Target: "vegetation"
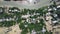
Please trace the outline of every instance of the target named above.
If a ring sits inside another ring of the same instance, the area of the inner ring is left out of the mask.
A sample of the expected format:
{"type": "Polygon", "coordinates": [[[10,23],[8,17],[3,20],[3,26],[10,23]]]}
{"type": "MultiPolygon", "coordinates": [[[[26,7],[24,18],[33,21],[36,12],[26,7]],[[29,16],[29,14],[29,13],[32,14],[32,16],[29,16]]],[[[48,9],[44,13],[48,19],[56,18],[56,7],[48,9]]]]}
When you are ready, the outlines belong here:
{"type": "MultiPolygon", "coordinates": [[[[38,20],[41,22],[37,23],[38,22],[34,23],[36,24],[27,22],[22,23],[21,22],[19,26],[20,28],[20,29],[24,30],[20,33],[23,34],[25,34],[23,33],[28,34],[26,33],[30,32],[30,34],[33,29],[37,32],[42,30],[43,26],[45,26],[44,20],[42,19],[38,20]],[[27,27],[24,26],[27,25],[27,27]],[[29,28],[29,31],[28,30],[29,28]]],[[[47,10],[44,11],[43,12],[44,8],[48,9],[46,8],[48,7],[45,7],[41,8],[37,10],[28,10],[24,9],[25,11],[24,10],[22,14],[27,14],[28,11],[30,15],[31,14],[32,15],[35,11],[35,13],[39,13],[40,15],[39,16],[44,16],[42,15],[47,13],[47,10]]],[[[32,16],[34,17],[30,16],[30,18],[35,18],[39,17],[36,15],[32,16]]],[[[50,33],[46,31],[45,34],[46,34],[50,33]]],[[[43,34],[41,31],[39,34],[43,34]]]]}
{"type": "Polygon", "coordinates": [[[4,22],[0,22],[0,27],[8,27],[12,26],[16,24],[16,22],[12,21],[7,21],[9,22],[5,21],[4,22]]]}
{"type": "MultiPolygon", "coordinates": [[[[0,23],[0,26],[8,27],[12,26],[16,24],[16,21],[18,23],[21,30],[22,30],[21,34],[27,34],[28,32],[28,28],[30,32],[30,34],[33,29],[37,32],[42,30],[43,26],[45,26],[44,20],[42,19],[38,20],[41,22],[38,23],[37,21],[34,25],[34,23],[30,23],[25,21],[24,23],[20,22],[22,21],[21,16],[24,15],[26,15],[29,11],[29,15],[30,13],[32,15],[35,11],[35,13],[39,13],[41,15],[36,16],[38,15],[34,15],[33,17],[30,16],[30,18],[36,18],[39,16],[43,16],[44,13],[45,15],[47,11],[48,10],[42,11],[46,8],[48,7],[42,7],[44,8],[40,8],[37,10],[33,9],[35,10],[24,9],[24,11],[20,12],[14,12],[13,14],[9,15],[6,13],[1,14],[0,17],[0,18],[5,17],[3,18],[12,17],[16,16],[15,21],[5,21],[0,23]],[[24,26],[27,25],[27,27],[24,26]]],[[[13,9],[15,8],[19,10],[20,11],[18,8],[15,7],[11,9],[10,7],[11,10],[15,10],[13,9]]],[[[38,33],[41,34],[42,34],[42,32],[38,33]]],[[[45,33],[47,34],[47,32],[45,33]]],[[[48,31],[48,33],[49,33],[49,32],[48,31]]]]}

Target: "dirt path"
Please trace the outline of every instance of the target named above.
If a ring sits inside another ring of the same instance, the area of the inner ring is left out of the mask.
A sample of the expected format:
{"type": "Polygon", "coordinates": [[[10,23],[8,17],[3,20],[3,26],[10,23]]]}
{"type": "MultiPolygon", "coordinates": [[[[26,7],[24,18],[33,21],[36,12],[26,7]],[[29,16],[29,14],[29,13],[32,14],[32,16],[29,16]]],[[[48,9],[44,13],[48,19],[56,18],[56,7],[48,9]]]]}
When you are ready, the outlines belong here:
{"type": "Polygon", "coordinates": [[[10,27],[10,29],[13,29],[11,31],[7,32],[8,30],[8,28],[4,27],[0,27],[0,34],[20,34],[22,30],[21,31],[18,24],[15,25],[10,27]]]}

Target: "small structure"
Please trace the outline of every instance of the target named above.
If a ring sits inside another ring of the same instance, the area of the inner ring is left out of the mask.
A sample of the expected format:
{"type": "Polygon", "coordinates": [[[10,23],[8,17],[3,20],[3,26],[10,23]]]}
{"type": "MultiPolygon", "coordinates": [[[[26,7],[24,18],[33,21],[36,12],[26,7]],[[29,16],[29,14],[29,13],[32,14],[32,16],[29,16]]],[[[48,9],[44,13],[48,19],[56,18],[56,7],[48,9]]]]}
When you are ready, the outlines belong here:
{"type": "Polygon", "coordinates": [[[31,34],[36,34],[36,31],[34,30],[32,30],[31,34]]]}
{"type": "Polygon", "coordinates": [[[51,11],[53,9],[49,8],[48,11],[51,11]]]}
{"type": "Polygon", "coordinates": [[[58,5],[57,8],[60,8],[60,5],[58,5]]]}
{"type": "Polygon", "coordinates": [[[14,21],[16,19],[12,18],[7,19],[9,18],[5,19],[0,19],[0,22],[7,21],[14,21]]]}
{"type": "Polygon", "coordinates": [[[28,25],[23,25],[26,27],[28,27],[28,25]]]}
{"type": "Polygon", "coordinates": [[[46,30],[43,26],[42,30],[43,34],[47,31],[46,30]]]}
{"type": "Polygon", "coordinates": [[[21,18],[26,18],[30,17],[30,15],[22,15],[21,18]]]}
{"type": "Polygon", "coordinates": [[[57,23],[59,21],[54,20],[56,21],[52,21],[53,24],[57,23]]]}
{"type": "Polygon", "coordinates": [[[2,13],[4,11],[2,7],[0,7],[0,13],[2,13]]]}

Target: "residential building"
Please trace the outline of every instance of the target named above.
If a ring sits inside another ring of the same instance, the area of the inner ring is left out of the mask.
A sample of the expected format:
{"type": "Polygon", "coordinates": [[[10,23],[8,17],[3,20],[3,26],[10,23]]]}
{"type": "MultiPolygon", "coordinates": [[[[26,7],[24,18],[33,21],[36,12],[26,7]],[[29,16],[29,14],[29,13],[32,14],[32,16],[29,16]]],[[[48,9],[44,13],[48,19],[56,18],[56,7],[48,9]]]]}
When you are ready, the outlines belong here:
{"type": "Polygon", "coordinates": [[[3,7],[0,7],[0,13],[3,13],[4,11],[3,7]]]}
{"type": "Polygon", "coordinates": [[[0,22],[9,21],[14,21],[16,19],[12,18],[8,18],[10,19],[7,18],[5,19],[0,19],[0,22]]]}
{"type": "Polygon", "coordinates": [[[21,18],[26,18],[30,17],[30,15],[22,15],[21,18]]]}
{"type": "Polygon", "coordinates": [[[38,33],[34,30],[32,30],[31,34],[35,34],[38,33]]]}

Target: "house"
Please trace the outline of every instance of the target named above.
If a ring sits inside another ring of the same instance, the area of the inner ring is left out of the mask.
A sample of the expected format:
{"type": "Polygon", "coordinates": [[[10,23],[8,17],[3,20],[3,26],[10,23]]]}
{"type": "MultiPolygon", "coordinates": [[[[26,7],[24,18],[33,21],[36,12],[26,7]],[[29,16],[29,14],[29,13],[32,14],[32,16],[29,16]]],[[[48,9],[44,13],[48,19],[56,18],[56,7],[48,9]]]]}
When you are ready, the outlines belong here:
{"type": "Polygon", "coordinates": [[[58,5],[57,8],[58,11],[60,11],[60,5],[58,5]]]}
{"type": "Polygon", "coordinates": [[[5,19],[0,19],[0,22],[7,21],[14,21],[16,19],[12,18],[3,18],[5,19]]]}
{"type": "Polygon", "coordinates": [[[57,8],[53,7],[53,9],[51,8],[48,9],[48,13],[49,12],[53,10],[57,10],[57,8]]]}
{"type": "Polygon", "coordinates": [[[28,18],[27,17],[26,22],[31,23],[36,23],[37,20],[33,18],[28,18]]]}
{"type": "Polygon", "coordinates": [[[57,20],[56,20],[51,22],[54,24],[58,22],[57,20]]]}
{"type": "Polygon", "coordinates": [[[28,25],[23,25],[26,27],[28,27],[28,25]]]}
{"type": "Polygon", "coordinates": [[[26,19],[31,16],[29,15],[22,15],[21,18],[26,18],[26,19]]]}
{"type": "Polygon", "coordinates": [[[53,9],[49,8],[48,11],[51,11],[53,9]]]}
{"type": "Polygon", "coordinates": [[[32,29],[31,34],[36,34],[37,33],[34,29],[33,31],[32,29]]]}
{"type": "Polygon", "coordinates": [[[16,12],[20,12],[20,9],[16,7],[10,7],[8,11],[10,12],[14,12],[12,13],[16,12]]]}
{"type": "Polygon", "coordinates": [[[57,8],[53,7],[53,10],[57,10],[57,8]]]}
{"type": "Polygon", "coordinates": [[[60,5],[58,5],[57,8],[60,8],[60,5]]]}
{"type": "Polygon", "coordinates": [[[35,18],[31,18],[30,20],[29,18],[29,22],[32,23],[36,23],[37,20],[35,18]]]}
{"type": "Polygon", "coordinates": [[[4,9],[3,11],[3,7],[0,7],[0,13],[3,13],[4,9]]]}
{"type": "Polygon", "coordinates": [[[46,30],[43,26],[42,31],[43,33],[47,31],[46,30]]]}
{"type": "Polygon", "coordinates": [[[58,17],[58,15],[56,14],[54,14],[54,17],[58,17]]]}

